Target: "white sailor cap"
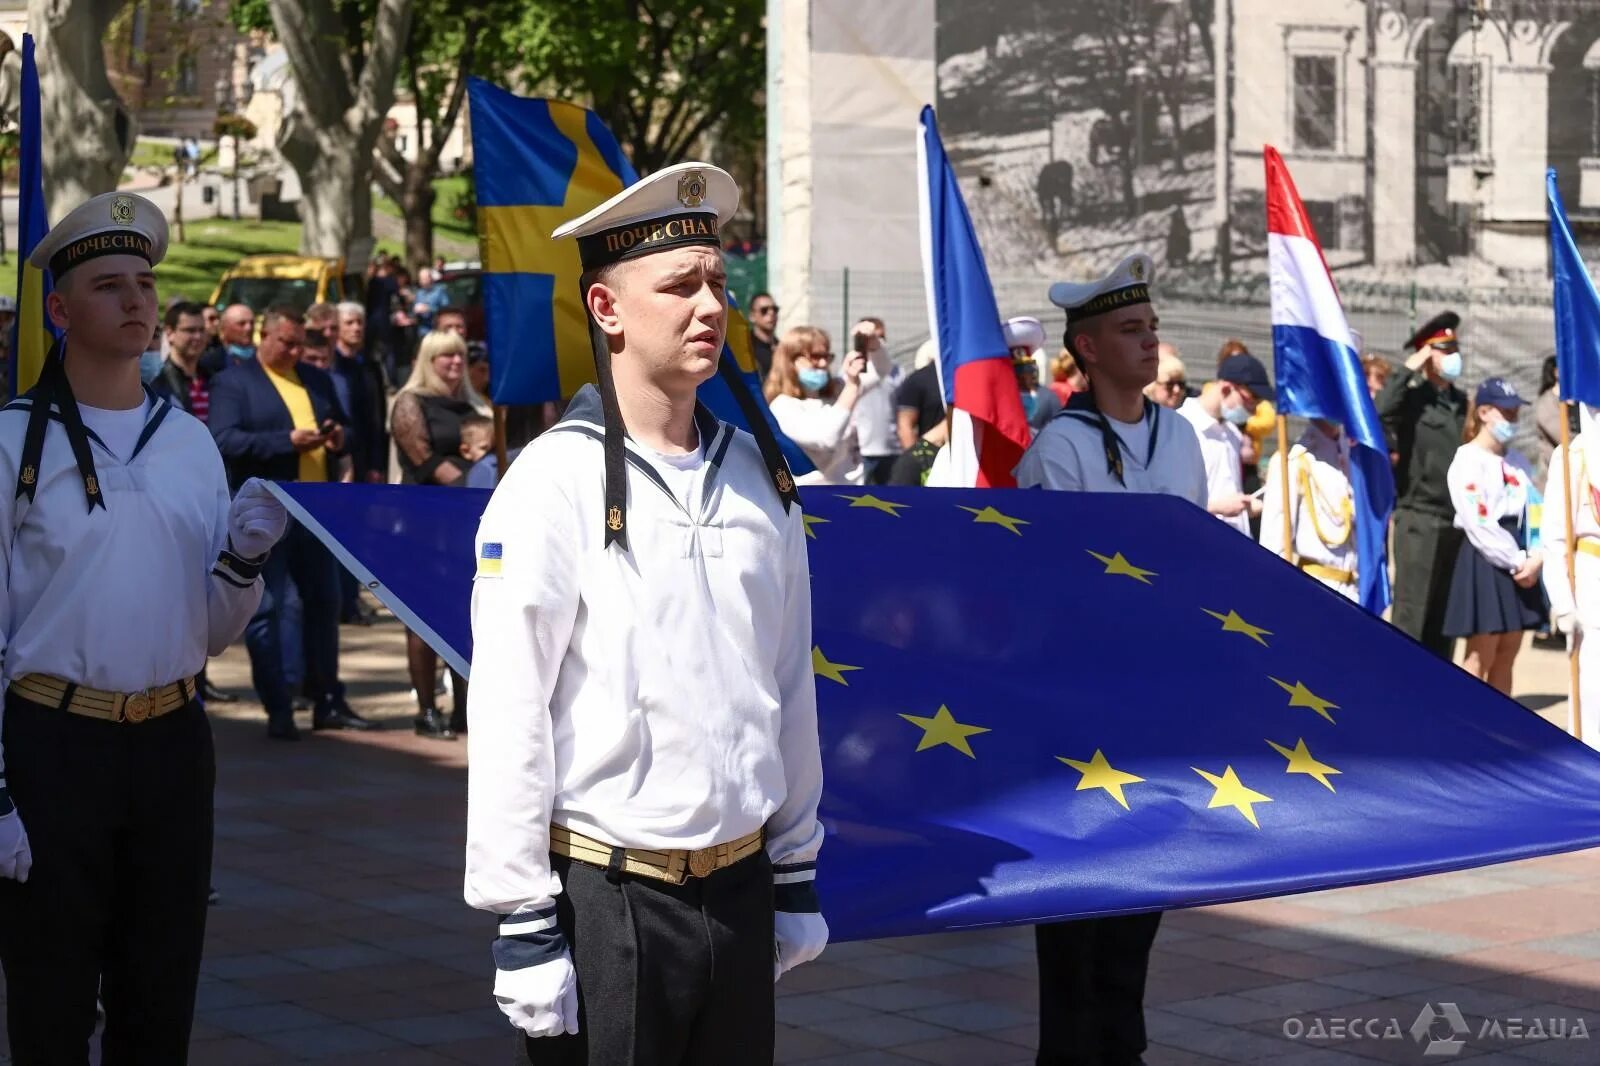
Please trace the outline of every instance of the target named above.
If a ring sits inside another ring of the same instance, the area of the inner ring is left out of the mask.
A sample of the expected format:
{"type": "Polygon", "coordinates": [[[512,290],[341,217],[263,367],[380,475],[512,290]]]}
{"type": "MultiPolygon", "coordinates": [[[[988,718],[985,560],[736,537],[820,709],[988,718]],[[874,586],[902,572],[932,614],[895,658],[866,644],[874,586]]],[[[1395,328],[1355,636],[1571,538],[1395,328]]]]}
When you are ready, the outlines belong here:
{"type": "Polygon", "coordinates": [[[1002,325],[1008,349],[1026,348],[1031,356],[1045,345],[1046,337],[1043,325],[1038,319],[1030,316],[1019,316],[1008,320],[1002,325]]]}
{"type": "Polygon", "coordinates": [[[1105,276],[1096,281],[1085,283],[1058,282],[1050,286],[1048,295],[1052,303],[1066,310],[1069,323],[1076,322],[1126,306],[1150,302],[1149,287],[1155,276],[1154,262],[1148,254],[1136,253],[1125,258],[1105,276]]]}
{"type": "Polygon", "coordinates": [[[732,176],[720,168],[703,162],[685,162],[664,168],[637,182],[587,213],[556,228],[551,238],[577,238],[582,266],[586,272],[621,261],[682,246],[701,245],[720,247],[720,229],[732,218],[740,203],[740,191],[732,176]]]}
{"type": "Polygon", "coordinates": [[[89,199],[56,224],[35,247],[28,260],[36,268],[49,270],[58,281],[66,272],[87,261],[106,255],[134,255],[155,266],[164,258],[168,245],[168,224],[162,211],[148,199],[131,193],[108,192],[89,199]]]}

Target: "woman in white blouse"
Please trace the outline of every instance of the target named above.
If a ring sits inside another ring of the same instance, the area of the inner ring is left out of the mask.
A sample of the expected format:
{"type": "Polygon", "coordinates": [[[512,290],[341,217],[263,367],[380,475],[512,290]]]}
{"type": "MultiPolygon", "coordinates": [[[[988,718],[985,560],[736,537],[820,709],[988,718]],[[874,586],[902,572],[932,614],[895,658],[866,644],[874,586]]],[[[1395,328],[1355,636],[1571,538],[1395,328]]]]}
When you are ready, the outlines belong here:
{"type": "Polygon", "coordinates": [[[1540,585],[1541,555],[1528,552],[1527,504],[1535,479],[1528,458],[1508,445],[1515,435],[1519,409],[1525,402],[1505,380],[1491,377],[1480,384],[1466,422],[1464,440],[1448,470],[1447,481],[1455,513],[1453,525],[1465,531],[1466,542],[1457,559],[1445,612],[1443,634],[1468,638],[1464,667],[1505,694],[1510,692],[1513,665],[1522,643],[1523,631],[1537,629],[1545,615],[1544,593],[1540,585]]]}
{"type": "Polygon", "coordinates": [[[796,479],[799,485],[862,483],[862,464],[852,414],[863,391],[862,378],[867,356],[853,351],[844,360],[842,380],[831,373],[832,355],[828,333],[815,327],[801,325],[788,330],[775,348],[764,391],[778,428],[805,452],[817,469],[796,479]]]}

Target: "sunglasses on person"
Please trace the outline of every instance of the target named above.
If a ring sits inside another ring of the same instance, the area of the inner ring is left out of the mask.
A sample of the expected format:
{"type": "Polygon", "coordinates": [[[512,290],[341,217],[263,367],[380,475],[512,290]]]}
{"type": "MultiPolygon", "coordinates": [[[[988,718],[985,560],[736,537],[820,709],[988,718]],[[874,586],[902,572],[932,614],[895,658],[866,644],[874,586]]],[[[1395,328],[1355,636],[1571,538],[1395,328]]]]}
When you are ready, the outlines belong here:
{"type": "Polygon", "coordinates": [[[1164,381],[1157,381],[1158,386],[1171,390],[1187,390],[1187,381],[1183,378],[1175,378],[1164,381]]]}
{"type": "Polygon", "coordinates": [[[776,314],[779,309],[777,305],[773,304],[755,306],[751,310],[751,314],[757,316],[764,316],[768,314],[776,314]]]}

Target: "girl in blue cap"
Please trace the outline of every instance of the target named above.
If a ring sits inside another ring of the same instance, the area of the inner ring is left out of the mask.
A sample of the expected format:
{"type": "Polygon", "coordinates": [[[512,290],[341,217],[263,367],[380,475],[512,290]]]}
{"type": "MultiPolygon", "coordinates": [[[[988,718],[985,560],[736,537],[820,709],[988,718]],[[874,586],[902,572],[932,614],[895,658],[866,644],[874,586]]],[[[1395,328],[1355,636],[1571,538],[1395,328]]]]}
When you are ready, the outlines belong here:
{"type": "Polygon", "coordinates": [[[1464,441],[1448,469],[1447,482],[1454,510],[1454,525],[1464,531],[1466,542],[1457,557],[1445,613],[1443,634],[1468,638],[1464,667],[1505,694],[1510,692],[1513,664],[1521,646],[1523,631],[1538,628],[1547,610],[1540,582],[1541,555],[1528,550],[1528,501],[1535,482],[1531,464],[1521,452],[1511,447],[1523,398],[1502,378],[1488,378],[1478,388],[1464,429],[1464,441]]]}

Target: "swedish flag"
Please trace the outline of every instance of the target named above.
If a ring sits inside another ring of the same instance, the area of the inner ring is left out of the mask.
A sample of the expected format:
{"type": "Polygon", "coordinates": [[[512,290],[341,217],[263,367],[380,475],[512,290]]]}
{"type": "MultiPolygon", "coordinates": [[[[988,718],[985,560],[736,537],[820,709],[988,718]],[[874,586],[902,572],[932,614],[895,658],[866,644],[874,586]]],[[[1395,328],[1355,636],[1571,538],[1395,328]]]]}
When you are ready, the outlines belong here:
{"type": "MultiPolygon", "coordinates": [[[[639,179],[614,137],[595,113],[567,102],[517,96],[475,77],[468,82],[478,226],[484,276],[487,333],[492,355],[490,393],[496,404],[534,404],[565,399],[595,379],[587,316],[579,295],[580,260],[576,241],[553,241],[549,235],[562,223],[582,215],[639,179]]],[[[726,346],[767,420],[776,427],[766,406],[749,341],[749,325],[735,307],[730,309],[726,346]]],[[[716,376],[701,386],[701,398],[721,419],[748,429],[724,379],[716,376]]],[[[815,469],[802,451],[779,433],[777,438],[792,471],[798,475],[815,469]]]]}
{"type": "Polygon", "coordinates": [[[26,391],[36,382],[53,339],[59,335],[45,313],[45,300],[53,287],[49,273],[27,264],[27,258],[50,229],[43,188],[41,107],[33,35],[24,33],[22,53],[20,134],[19,141],[19,258],[16,333],[13,339],[14,369],[11,380],[13,396],[26,391]]]}

